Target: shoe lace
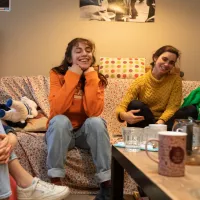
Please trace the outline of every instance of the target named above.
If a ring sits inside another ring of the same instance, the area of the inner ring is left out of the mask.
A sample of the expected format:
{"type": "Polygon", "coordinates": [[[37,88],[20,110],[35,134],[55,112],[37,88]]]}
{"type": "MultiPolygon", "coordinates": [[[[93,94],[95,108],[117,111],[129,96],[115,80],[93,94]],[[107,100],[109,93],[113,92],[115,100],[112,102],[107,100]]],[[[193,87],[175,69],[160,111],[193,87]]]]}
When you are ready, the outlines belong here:
{"type": "Polygon", "coordinates": [[[40,179],[37,181],[36,188],[37,186],[41,188],[42,186],[43,189],[47,189],[52,190],[54,189],[55,185],[41,180],[40,179]]]}

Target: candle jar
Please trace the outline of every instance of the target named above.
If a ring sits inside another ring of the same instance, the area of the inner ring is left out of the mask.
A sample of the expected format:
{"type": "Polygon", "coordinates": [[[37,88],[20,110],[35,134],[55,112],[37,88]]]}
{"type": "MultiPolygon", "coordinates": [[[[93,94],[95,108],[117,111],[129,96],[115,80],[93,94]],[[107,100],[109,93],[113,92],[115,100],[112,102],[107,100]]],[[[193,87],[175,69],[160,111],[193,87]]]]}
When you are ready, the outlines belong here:
{"type": "Polygon", "coordinates": [[[186,164],[191,165],[200,165],[200,121],[198,120],[194,120],[190,118],[188,119],[176,119],[173,127],[173,131],[178,131],[187,133],[187,137],[186,150],[187,154],[186,159],[186,164]]]}

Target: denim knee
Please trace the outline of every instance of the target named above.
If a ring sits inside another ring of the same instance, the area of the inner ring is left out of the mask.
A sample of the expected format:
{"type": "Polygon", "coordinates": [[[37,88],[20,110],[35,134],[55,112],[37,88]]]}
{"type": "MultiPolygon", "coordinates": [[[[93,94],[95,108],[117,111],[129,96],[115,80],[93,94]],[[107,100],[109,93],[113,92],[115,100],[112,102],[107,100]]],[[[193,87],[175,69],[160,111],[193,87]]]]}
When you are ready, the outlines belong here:
{"type": "Polygon", "coordinates": [[[97,130],[101,132],[101,131],[106,129],[106,121],[103,119],[99,117],[89,117],[91,118],[87,118],[84,124],[86,125],[84,126],[89,126],[90,129],[97,130]]]}
{"type": "Polygon", "coordinates": [[[73,128],[69,119],[64,115],[57,115],[51,119],[49,123],[49,125],[46,135],[47,138],[50,134],[51,133],[57,132],[56,133],[56,134],[63,133],[63,131],[58,131],[61,130],[67,130],[67,129],[71,131],[73,130],[73,128]]]}
{"type": "Polygon", "coordinates": [[[53,126],[55,128],[59,128],[63,129],[70,128],[68,127],[72,124],[71,123],[67,116],[63,115],[57,115],[51,119],[49,125],[49,126],[53,126]]]}

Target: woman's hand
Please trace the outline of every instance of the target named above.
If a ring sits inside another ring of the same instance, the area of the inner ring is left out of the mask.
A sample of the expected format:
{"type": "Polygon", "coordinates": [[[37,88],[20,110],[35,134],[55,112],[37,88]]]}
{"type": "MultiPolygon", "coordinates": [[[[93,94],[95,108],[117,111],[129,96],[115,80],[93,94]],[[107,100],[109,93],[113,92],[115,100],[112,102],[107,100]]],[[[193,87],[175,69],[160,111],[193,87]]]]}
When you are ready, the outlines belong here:
{"type": "Polygon", "coordinates": [[[79,65],[77,64],[73,64],[72,66],[67,69],[73,72],[81,75],[83,72],[83,71],[79,65]]]}
{"type": "Polygon", "coordinates": [[[137,116],[133,114],[136,113],[140,112],[140,109],[137,110],[131,110],[127,112],[124,112],[120,113],[120,118],[125,121],[129,124],[134,124],[144,120],[144,116],[137,116]]]}
{"type": "Polygon", "coordinates": [[[84,74],[89,73],[87,72],[95,71],[93,67],[89,67],[88,69],[84,71],[84,74]]]}
{"type": "Polygon", "coordinates": [[[5,134],[0,134],[0,164],[4,164],[8,162],[10,155],[11,151],[11,147],[12,147],[10,143],[9,144],[9,139],[7,135],[5,134]]]}
{"type": "Polygon", "coordinates": [[[165,122],[161,119],[160,119],[155,123],[158,124],[165,124],[165,122]]]}

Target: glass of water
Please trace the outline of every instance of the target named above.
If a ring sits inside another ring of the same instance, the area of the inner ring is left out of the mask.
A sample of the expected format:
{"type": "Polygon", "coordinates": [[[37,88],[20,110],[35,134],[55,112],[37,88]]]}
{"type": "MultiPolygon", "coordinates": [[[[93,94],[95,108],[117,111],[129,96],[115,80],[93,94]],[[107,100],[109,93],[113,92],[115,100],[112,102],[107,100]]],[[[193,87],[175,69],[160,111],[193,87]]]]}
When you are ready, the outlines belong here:
{"type": "Polygon", "coordinates": [[[125,146],[125,150],[129,152],[136,152],[140,151],[141,141],[143,133],[143,128],[133,127],[123,127],[122,130],[122,132],[124,140],[125,146]]]}

